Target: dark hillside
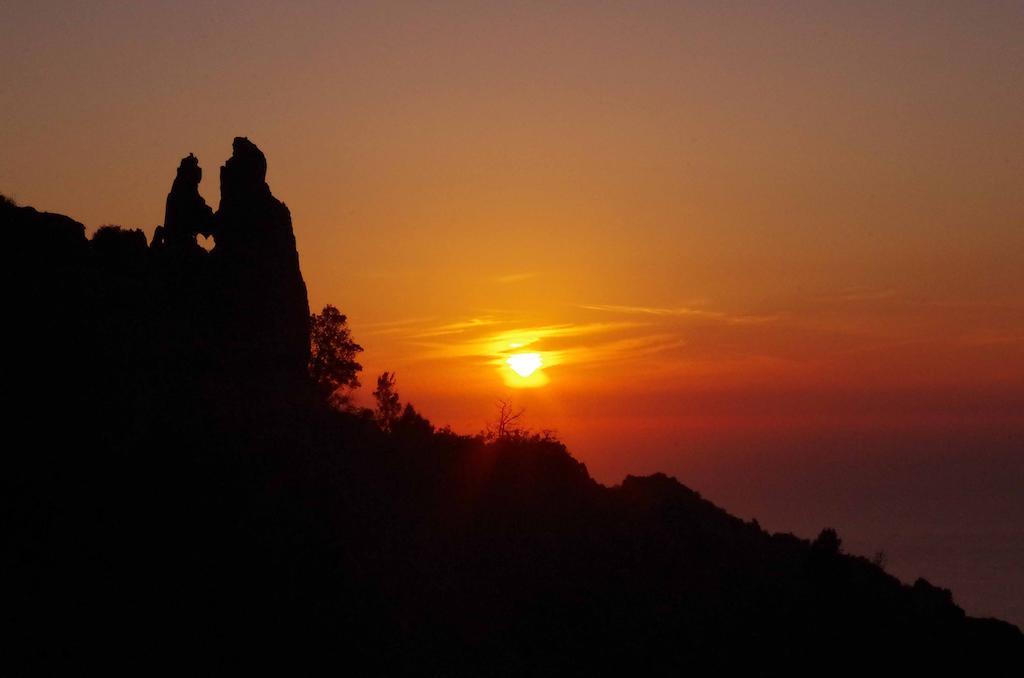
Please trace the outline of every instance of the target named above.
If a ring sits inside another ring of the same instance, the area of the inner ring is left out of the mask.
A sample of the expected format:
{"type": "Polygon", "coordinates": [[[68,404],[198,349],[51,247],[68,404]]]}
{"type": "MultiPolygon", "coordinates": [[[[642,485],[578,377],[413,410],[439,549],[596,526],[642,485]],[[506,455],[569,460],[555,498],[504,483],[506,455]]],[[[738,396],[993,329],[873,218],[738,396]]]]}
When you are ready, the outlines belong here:
{"type": "Polygon", "coordinates": [[[360,674],[587,674],[677,674],[707,668],[758,675],[889,674],[899,670],[1019,675],[1024,663],[1024,638],[1006,622],[968,618],[948,593],[921,580],[906,586],[866,559],[844,554],[834,533],[826,531],[813,543],[741,521],[668,476],[630,477],[611,489],[597,484],[557,440],[523,433],[493,440],[434,430],[426,421],[402,421],[386,434],[369,419],[324,406],[305,372],[309,356],[309,310],[288,209],[265,183],[266,159],[255,145],[240,137],[220,173],[222,201],[215,212],[197,192],[202,173],[195,157],[184,158],[168,197],[166,219],[149,244],[141,232],[105,227],[88,240],[82,223],[4,201],[0,207],[14,317],[7,330],[15,340],[6,365],[16,394],[4,464],[11,505],[4,559],[9,564],[4,609],[17,632],[6,637],[5,659],[48,667],[133,665],[148,672],[177,665],[191,672],[226,672],[243,664],[297,666],[319,661],[360,674]],[[217,246],[209,253],[195,243],[197,234],[213,236],[217,246]]]}

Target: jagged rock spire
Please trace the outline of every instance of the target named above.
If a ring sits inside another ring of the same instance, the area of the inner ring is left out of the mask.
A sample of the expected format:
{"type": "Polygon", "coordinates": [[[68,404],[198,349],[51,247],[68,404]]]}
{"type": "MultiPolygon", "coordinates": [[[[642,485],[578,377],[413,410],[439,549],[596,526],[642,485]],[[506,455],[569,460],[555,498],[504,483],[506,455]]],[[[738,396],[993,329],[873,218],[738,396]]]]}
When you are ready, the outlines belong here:
{"type": "Polygon", "coordinates": [[[266,158],[262,151],[246,137],[235,137],[232,146],[232,155],[221,168],[220,173],[222,204],[224,200],[232,200],[259,193],[270,195],[270,190],[265,180],[267,168],[266,158]]]}
{"type": "Polygon", "coordinates": [[[225,318],[230,324],[228,335],[245,337],[245,351],[232,351],[224,360],[272,364],[283,370],[304,375],[309,354],[309,312],[306,287],[301,274],[290,212],[285,204],[274,197],[266,183],[267,161],[262,151],[245,137],[234,138],[232,155],[220,169],[221,197],[219,208],[214,217],[216,245],[212,258],[214,280],[223,295],[225,318]]]}
{"type": "Polygon", "coordinates": [[[213,233],[213,211],[201,196],[198,189],[202,176],[202,170],[195,155],[190,153],[180,164],[166,203],[164,225],[155,231],[153,241],[154,247],[182,251],[189,251],[201,249],[196,242],[196,235],[200,233],[207,237],[213,233]]]}

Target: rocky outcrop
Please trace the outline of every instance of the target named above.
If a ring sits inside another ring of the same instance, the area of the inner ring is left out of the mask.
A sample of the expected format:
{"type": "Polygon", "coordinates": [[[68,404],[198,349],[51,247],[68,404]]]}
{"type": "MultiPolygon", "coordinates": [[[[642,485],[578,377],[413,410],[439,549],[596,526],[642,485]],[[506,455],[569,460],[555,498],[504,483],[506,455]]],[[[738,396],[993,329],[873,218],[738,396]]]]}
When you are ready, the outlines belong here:
{"type": "Polygon", "coordinates": [[[201,196],[198,189],[203,173],[194,154],[190,154],[182,160],[166,202],[164,224],[155,230],[153,238],[153,248],[199,254],[201,249],[196,241],[196,234],[211,235],[213,228],[213,211],[201,196]]]}
{"type": "Polygon", "coordinates": [[[24,266],[45,261],[48,265],[60,265],[72,261],[79,260],[87,254],[88,248],[84,225],[64,215],[39,211],[29,206],[20,206],[4,196],[0,196],[0,221],[4,240],[9,252],[15,255],[18,263],[24,266]]]}
{"type": "Polygon", "coordinates": [[[220,169],[221,201],[214,218],[212,233],[216,243],[211,256],[211,283],[221,304],[222,338],[227,352],[223,357],[226,363],[237,365],[240,370],[251,364],[266,365],[283,374],[305,375],[309,356],[309,311],[306,287],[301,274],[290,212],[286,205],[273,196],[266,181],[267,162],[263,152],[247,138],[239,137],[233,141],[233,155],[220,169]]]}
{"type": "Polygon", "coordinates": [[[232,155],[220,169],[221,198],[216,214],[198,192],[203,172],[193,153],[182,159],[167,199],[164,224],[156,228],[152,248],[159,254],[154,297],[164,309],[164,336],[174,336],[173,343],[200,361],[248,381],[250,377],[262,383],[273,375],[299,379],[305,374],[309,354],[308,307],[305,284],[302,279],[290,213],[286,205],[274,197],[266,181],[267,161],[261,150],[245,137],[234,138],[232,155]],[[215,245],[210,257],[197,243],[197,235],[213,237],[215,245]]]}
{"type": "MultiPolygon", "coordinates": [[[[220,170],[221,200],[216,214],[199,192],[203,172],[194,154],[182,158],[167,197],[164,224],[157,228],[149,245],[142,232],[104,226],[87,240],[84,225],[62,215],[40,212],[5,199],[0,204],[0,216],[6,240],[25,272],[17,278],[40,311],[37,323],[43,335],[57,339],[70,331],[101,373],[82,379],[100,383],[106,370],[127,376],[124,389],[107,389],[105,409],[119,409],[125,419],[137,419],[152,430],[154,420],[169,427],[202,411],[227,420],[267,416],[288,408],[284,394],[301,393],[306,384],[309,353],[309,308],[288,207],[273,195],[266,181],[267,161],[261,150],[246,138],[235,138],[232,154],[220,170]],[[214,238],[215,246],[209,253],[197,244],[197,234],[214,238]]],[[[99,398],[86,399],[98,407],[99,398]]]]}

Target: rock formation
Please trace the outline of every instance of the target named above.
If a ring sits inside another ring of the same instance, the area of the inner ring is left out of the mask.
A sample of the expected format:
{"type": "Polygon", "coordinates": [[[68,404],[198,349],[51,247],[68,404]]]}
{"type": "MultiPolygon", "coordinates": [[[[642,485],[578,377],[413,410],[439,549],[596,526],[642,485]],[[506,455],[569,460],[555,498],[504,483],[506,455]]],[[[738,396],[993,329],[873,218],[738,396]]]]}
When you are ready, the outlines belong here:
{"type": "Polygon", "coordinates": [[[221,198],[212,229],[216,244],[211,256],[211,283],[221,304],[225,346],[228,350],[223,359],[245,370],[245,365],[258,364],[270,366],[283,375],[303,377],[309,357],[308,303],[306,287],[301,275],[290,213],[286,205],[275,198],[266,182],[267,162],[261,150],[246,138],[240,137],[233,141],[233,154],[220,170],[221,198]]]}
{"type": "Polygon", "coordinates": [[[248,376],[265,383],[270,374],[295,379],[305,374],[309,351],[308,304],[288,208],[273,196],[266,181],[267,161],[261,150],[245,137],[233,141],[233,154],[220,169],[221,193],[220,207],[215,214],[198,192],[203,173],[193,153],[182,159],[167,199],[164,224],[154,234],[153,249],[162,255],[155,282],[167,322],[166,333],[178,335],[175,342],[200,360],[248,381],[248,376]],[[196,241],[197,235],[212,236],[216,244],[209,258],[196,241]],[[180,335],[182,329],[198,334],[193,342],[180,335]]]}
{"type": "Polygon", "coordinates": [[[175,251],[197,254],[200,249],[196,241],[196,234],[211,235],[213,227],[213,212],[199,193],[198,189],[203,173],[194,154],[189,154],[180,164],[166,202],[164,226],[158,226],[153,236],[153,247],[158,248],[165,248],[175,251]]]}
{"type": "MultiPolygon", "coordinates": [[[[221,200],[216,214],[199,192],[202,170],[194,154],[182,158],[167,197],[164,224],[157,227],[150,246],[141,232],[103,226],[88,240],[83,225],[65,216],[38,212],[5,199],[0,208],[6,237],[27,270],[22,279],[37,288],[31,295],[40,309],[40,323],[55,323],[42,334],[55,340],[54,352],[63,349],[58,340],[70,330],[98,368],[128,375],[125,389],[107,392],[118,396],[102,407],[119,409],[126,420],[138,420],[138,428],[169,428],[201,411],[227,422],[243,417],[287,416],[284,393],[300,393],[305,385],[309,351],[309,309],[288,207],[274,197],[266,182],[267,160],[256,144],[242,137],[234,139],[233,153],[220,170],[221,200]],[[198,234],[215,238],[215,248],[208,254],[195,240],[198,234]],[[54,312],[46,316],[47,303],[54,312]]],[[[81,378],[103,380],[103,376],[88,375],[81,378]]]]}

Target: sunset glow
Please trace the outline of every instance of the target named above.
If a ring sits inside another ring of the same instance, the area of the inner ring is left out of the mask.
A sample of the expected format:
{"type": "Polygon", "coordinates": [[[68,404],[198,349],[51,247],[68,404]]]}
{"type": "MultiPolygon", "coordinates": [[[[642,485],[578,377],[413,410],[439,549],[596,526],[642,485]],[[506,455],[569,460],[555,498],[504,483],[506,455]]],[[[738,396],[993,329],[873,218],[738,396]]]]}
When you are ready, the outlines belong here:
{"type": "MultiPolygon", "coordinates": [[[[14,3],[0,9],[1,190],[26,206],[75,216],[92,235],[104,223],[142,230],[148,242],[163,219],[174,168],[192,152],[205,172],[198,192],[216,210],[219,172],[235,136],[251,136],[269,159],[266,182],[288,207],[311,312],[333,304],[346,316],[362,369],[351,403],[373,409],[376,375],[392,372],[400,398],[434,425],[473,435],[488,428],[496,400],[508,400],[530,430],[554,430],[597,481],[615,486],[629,474],[672,474],[742,517],[808,537],[830,524],[865,553],[884,547],[899,557],[932,552],[892,526],[914,522],[915,539],[1005,526],[990,551],[1011,554],[1009,570],[1024,571],[1024,242],[1024,3],[654,3],[262,3],[214,3],[14,3]]],[[[1024,618],[1019,582],[1012,610],[995,583],[964,593],[974,612],[1024,618]]],[[[944,587],[966,566],[942,560],[933,576],[944,587]]]]}

